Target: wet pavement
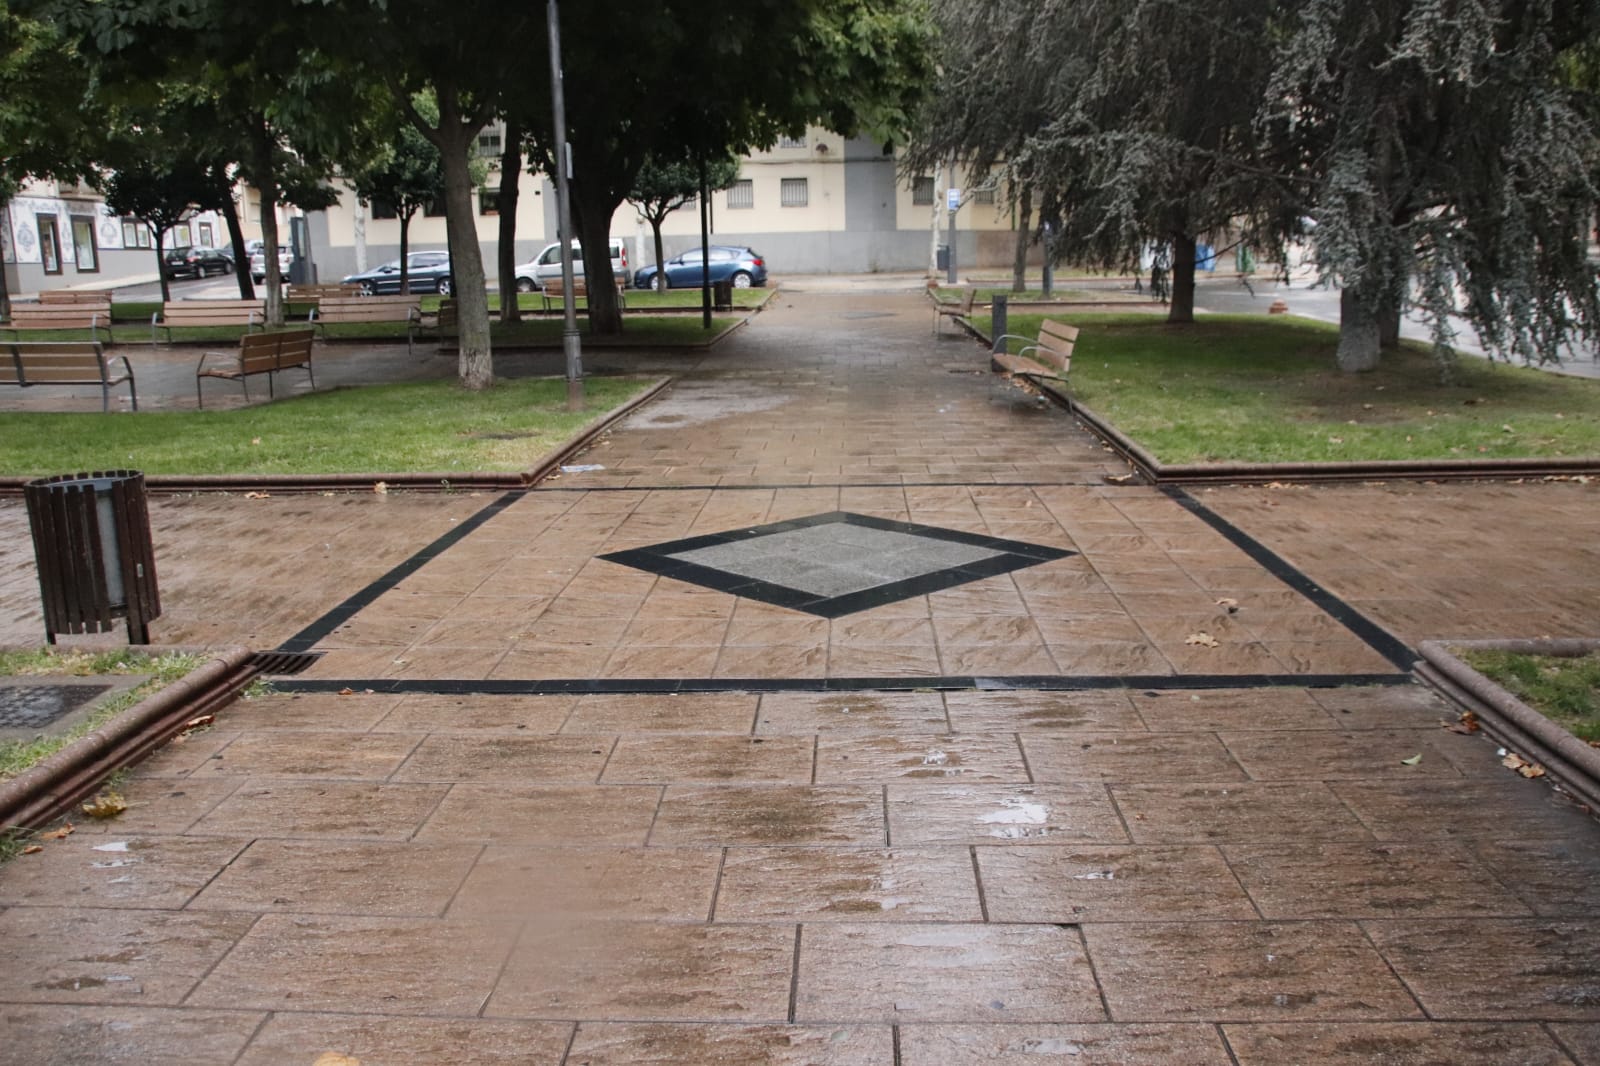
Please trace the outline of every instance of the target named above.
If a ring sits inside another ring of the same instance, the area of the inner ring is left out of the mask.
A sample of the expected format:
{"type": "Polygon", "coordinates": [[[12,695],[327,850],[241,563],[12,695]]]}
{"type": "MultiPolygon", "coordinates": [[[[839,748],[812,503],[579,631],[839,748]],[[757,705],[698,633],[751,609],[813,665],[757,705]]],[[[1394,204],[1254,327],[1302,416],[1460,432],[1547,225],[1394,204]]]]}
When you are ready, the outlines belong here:
{"type": "MultiPolygon", "coordinates": [[[[889,1066],[1439,1062],[1600,1065],[1600,827],[1556,791],[1502,768],[1491,742],[1440,728],[1455,715],[1407,674],[1413,645],[1426,637],[1591,635],[1600,630],[1596,488],[1583,482],[1220,488],[1168,492],[1104,481],[1124,466],[1066,416],[993,379],[969,340],[932,338],[923,298],[859,285],[788,292],[729,342],[678,364],[679,384],[575,461],[591,468],[516,494],[164,497],[151,507],[166,614],[153,625],[158,640],[322,652],[316,666],[155,755],[124,783],[130,809],[0,868],[0,1062],[349,1062],[889,1066]],[[1017,545],[1047,550],[1004,572],[983,572],[1017,545]],[[854,516],[827,541],[798,534],[854,516]],[[667,574],[631,564],[654,547],[667,574]]],[[[0,501],[0,642],[36,642],[40,630],[22,505],[0,501]]],[[[630,371],[665,359],[612,355],[630,371]]]]}

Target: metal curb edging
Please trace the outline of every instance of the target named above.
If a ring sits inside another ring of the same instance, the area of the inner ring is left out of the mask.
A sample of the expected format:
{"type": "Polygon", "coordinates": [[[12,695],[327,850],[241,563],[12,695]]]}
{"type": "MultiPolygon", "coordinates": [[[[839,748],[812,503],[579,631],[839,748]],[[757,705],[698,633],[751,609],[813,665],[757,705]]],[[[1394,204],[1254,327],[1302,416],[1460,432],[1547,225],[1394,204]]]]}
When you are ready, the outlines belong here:
{"type": "Polygon", "coordinates": [[[1567,789],[1592,808],[1600,811],[1600,751],[1566,731],[1457,657],[1450,648],[1496,650],[1525,654],[1568,656],[1600,651],[1600,639],[1568,639],[1560,640],[1488,640],[1424,641],[1417,647],[1424,660],[1414,666],[1417,674],[1451,699],[1476,714],[1485,732],[1509,749],[1541,765],[1567,789]]]}
{"type": "Polygon", "coordinates": [[[104,777],[121,767],[137,761],[175,736],[194,718],[231,702],[258,672],[250,663],[253,652],[245,648],[228,648],[181,679],[162,688],[97,729],[73,741],[14,778],[0,784],[0,828],[36,828],[57,817],[94,792],[104,777]]]}
{"type": "MultiPolygon", "coordinates": [[[[494,473],[383,472],[358,474],[254,475],[146,475],[147,490],[164,494],[255,491],[288,494],[333,491],[369,491],[380,482],[389,487],[411,491],[506,491],[525,488],[548,476],[552,470],[589,443],[590,439],[656,396],[674,381],[671,376],[661,378],[627,403],[602,414],[568,437],[531,470],[494,473]]],[[[19,497],[31,477],[0,477],[0,498],[19,497]]]]}

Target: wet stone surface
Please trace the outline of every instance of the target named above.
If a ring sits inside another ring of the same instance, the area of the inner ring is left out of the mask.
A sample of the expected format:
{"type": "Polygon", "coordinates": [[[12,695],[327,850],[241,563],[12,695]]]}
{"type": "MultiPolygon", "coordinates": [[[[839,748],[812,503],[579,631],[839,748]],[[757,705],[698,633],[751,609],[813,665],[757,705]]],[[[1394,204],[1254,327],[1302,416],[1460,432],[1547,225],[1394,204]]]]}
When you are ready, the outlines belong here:
{"type": "MultiPolygon", "coordinates": [[[[985,353],[965,339],[930,340],[925,297],[785,292],[748,327],[707,354],[608,353],[607,366],[676,376],[663,399],[611,429],[567,474],[518,496],[451,547],[378,581],[500,497],[475,493],[160,497],[151,506],[163,579],[162,641],[272,648],[366,588],[365,606],[325,631],[307,691],[248,698],[146,760],[118,784],[129,808],[110,822],[86,820],[0,867],[0,1063],[477,1063],[525,1066],[1366,1066],[1600,1066],[1600,832],[1588,811],[1500,766],[1491,741],[1444,731],[1453,708],[1164,491],[1104,480],[1126,468],[1066,416],[984,373],[985,353]],[[819,614],[746,594],[758,580],[839,608],[819,614]],[[677,544],[644,570],[606,557],[677,544]],[[930,568],[964,575],[954,584],[920,586],[930,568]],[[1009,551],[1029,562],[984,573],[1009,551]]],[[[1402,638],[1600,631],[1594,486],[1520,485],[1245,487],[1192,495],[1402,638]]],[[[38,639],[25,515],[0,499],[0,643],[38,639]]]]}

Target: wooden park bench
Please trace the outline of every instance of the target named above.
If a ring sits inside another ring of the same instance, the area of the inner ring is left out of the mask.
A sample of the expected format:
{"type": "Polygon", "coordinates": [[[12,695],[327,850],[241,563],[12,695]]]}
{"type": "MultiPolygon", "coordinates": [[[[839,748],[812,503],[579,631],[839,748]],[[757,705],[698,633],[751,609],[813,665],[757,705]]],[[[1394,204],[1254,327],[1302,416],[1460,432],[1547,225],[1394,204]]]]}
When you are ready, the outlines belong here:
{"type": "Polygon", "coordinates": [[[338,299],[358,296],[361,290],[358,284],[320,283],[316,284],[291,284],[287,286],[284,298],[286,304],[309,305],[313,308],[319,307],[322,300],[326,298],[338,299]]]}
{"type": "Polygon", "coordinates": [[[946,302],[939,299],[936,292],[938,285],[937,281],[931,280],[928,284],[929,295],[934,298],[933,332],[937,334],[943,321],[947,319],[954,321],[963,320],[970,317],[974,306],[977,289],[968,287],[959,301],[946,302]]]}
{"type": "Polygon", "coordinates": [[[160,312],[153,314],[151,320],[151,342],[153,347],[158,345],[158,331],[166,330],[167,342],[171,343],[171,329],[176,327],[227,326],[244,326],[248,330],[263,329],[265,322],[265,301],[236,299],[198,299],[171,301],[164,303],[160,312]]]}
{"type": "Polygon", "coordinates": [[[0,384],[27,388],[42,385],[98,385],[102,390],[102,412],[108,412],[111,387],[128,382],[132,407],[137,412],[137,400],[134,376],[125,356],[106,357],[102,343],[94,341],[21,342],[0,342],[0,384]],[[117,373],[112,366],[113,359],[121,362],[123,368],[117,373]]]}
{"type": "Polygon", "coordinates": [[[997,343],[1007,339],[1032,340],[1015,354],[1000,350],[991,354],[992,369],[1008,371],[1013,375],[1062,382],[1066,381],[1074,346],[1079,333],[1079,328],[1047,318],[1041,322],[1037,339],[1008,334],[996,339],[997,343]]]}
{"type": "Polygon", "coordinates": [[[434,312],[424,312],[419,308],[412,317],[408,329],[408,352],[416,339],[433,339],[442,342],[447,338],[456,336],[458,332],[458,306],[454,299],[444,298],[434,312]]]}
{"type": "Polygon", "coordinates": [[[50,330],[88,330],[93,340],[99,340],[99,332],[104,331],[106,343],[112,342],[110,297],[104,294],[75,293],[70,296],[63,294],[35,303],[13,302],[9,324],[3,327],[15,334],[27,331],[50,330]]]}
{"type": "Polygon", "coordinates": [[[39,302],[45,304],[66,304],[75,305],[104,303],[109,301],[110,293],[98,290],[49,290],[41,291],[38,295],[39,302]]]}
{"type": "MultiPolygon", "coordinates": [[[[564,292],[563,279],[558,276],[542,280],[541,294],[543,302],[543,311],[550,312],[553,306],[558,309],[562,308],[564,303],[564,292]]],[[[577,275],[574,279],[573,292],[574,300],[584,300],[588,297],[586,277],[577,275]]],[[[626,280],[622,278],[613,278],[618,295],[620,308],[626,310],[626,280]]]]}
{"type": "Polygon", "coordinates": [[[400,322],[408,325],[408,353],[412,346],[413,323],[421,317],[420,304],[421,296],[414,294],[394,294],[366,296],[327,296],[320,298],[318,306],[312,311],[310,321],[326,335],[325,326],[331,324],[400,322]]]}
{"type": "Polygon", "coordinates": [[[248,377],[259,374],[268,374],[269,397],[275,397],[274,376],[278,371],[298,367],[307,371],[314,391],[315,381],[312,363],[314,332],[311,328],[286,331],[247,334],[240,339],[238,350],[231,352],[208,352],[203,355],[196,372],[197,404],[203,408],[202,379],[209,377],[238,380],[244,388],[245,400],[249,400],[248,377]],[[207,366],[207,361],[214,358],[227,361],[220,365],[207,366]]]}

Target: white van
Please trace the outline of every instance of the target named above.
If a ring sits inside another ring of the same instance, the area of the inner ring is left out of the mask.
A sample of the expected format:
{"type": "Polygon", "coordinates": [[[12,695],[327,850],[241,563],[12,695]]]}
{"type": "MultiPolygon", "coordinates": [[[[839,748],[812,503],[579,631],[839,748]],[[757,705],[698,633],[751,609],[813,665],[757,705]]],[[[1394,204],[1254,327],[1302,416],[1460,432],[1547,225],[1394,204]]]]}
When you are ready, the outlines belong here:
{"type": "MultiPolygon", "coordinates": [[[[560,247],[558,243],[551,243],[545,247],[535,259],[515,267],[517,290],[521,292],[531,292],[541,288],[545,278],[559,278],[561,274],[560,247]]],[[[631,281],[626,243],[622,238],[612,237],[608,240],[613,275],[627,283],[631,281]]],[[[572,243],[574,275],[580,277],[584,275],[581,247],[575,239],[572,243]]]]}

